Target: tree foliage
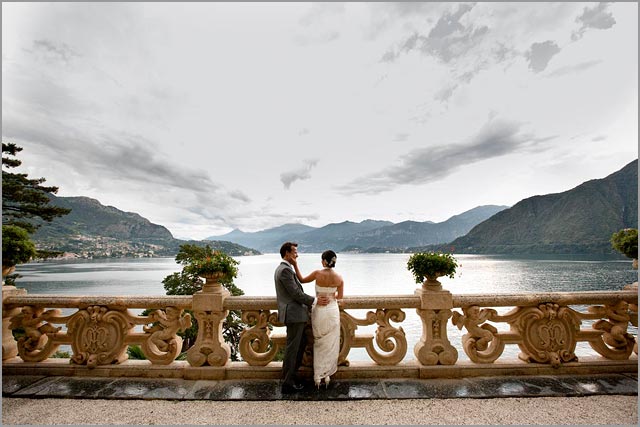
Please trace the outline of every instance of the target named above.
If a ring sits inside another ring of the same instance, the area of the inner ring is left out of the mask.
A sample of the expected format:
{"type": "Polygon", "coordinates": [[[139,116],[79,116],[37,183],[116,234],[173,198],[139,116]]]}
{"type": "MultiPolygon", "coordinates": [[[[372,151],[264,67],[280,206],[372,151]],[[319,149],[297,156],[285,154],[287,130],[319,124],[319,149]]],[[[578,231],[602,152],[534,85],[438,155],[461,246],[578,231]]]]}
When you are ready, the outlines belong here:
{"type": "MultiPolygon", "coordinates": [[[[183,244],[180,248],[175,258],[176,262],[183,266],[182,271],[170,275],[164,278],[162,282],[166,291],[167,295],[192,295],[203,288],[203,281],[194,271],[193,265],[213,255],[213,251],[209,245],[201,246],[190,244],[183,244]]],[[[239,346],[240,334],[245,326],[241,320],[241,311],[230,310],[226,319],[223,323],[223,337],[231,346],[231,360],[239,361],[239,346]]],[[[233,274],[229,275],[221,280],[221,284],[234,296],[244,295],[243,291],[232,282],[237,275],[237,271],[233,274]]],[[[180,334],[187,343],[187,349],[195,341],[198,331],[197,319],[192,315],[194,321],[192,327],[180,334]]],[[[238,262],[232,259],[235,266],[238,262]]]]}
{"type": "Polygon", "coordinates": [[[33,219],[39,219],[49,222],[57,217],[68,214],[71,210],[53,205],[49,205],[50,201],[47,195],[57,193],[59,187],[51,186],[42,186],[46,178],[30,179],[26,173],[12,173],[4,170],[7,168],[14,168],[21,165],[21,161],[13,157],[23,149],[12,143],[3,143],[2,143],[2,224],[18,226],[32,234],[40,226],[33,219]]]}
{"type": "Polygon", "coordinates": [[[628,228],[619,231],[613,234],[611,238],[612,247],[629,258],[638,259],[638,230],[633,228],[628,228]]]}
{"type": "Polygon", "coordinates": [[[34,244],[31,240],[27,231],[20,227],[13,225],[2,225],[2,266],[14,266],[18,264],[26,263],[36,256],[37,252],[34,244]]]}

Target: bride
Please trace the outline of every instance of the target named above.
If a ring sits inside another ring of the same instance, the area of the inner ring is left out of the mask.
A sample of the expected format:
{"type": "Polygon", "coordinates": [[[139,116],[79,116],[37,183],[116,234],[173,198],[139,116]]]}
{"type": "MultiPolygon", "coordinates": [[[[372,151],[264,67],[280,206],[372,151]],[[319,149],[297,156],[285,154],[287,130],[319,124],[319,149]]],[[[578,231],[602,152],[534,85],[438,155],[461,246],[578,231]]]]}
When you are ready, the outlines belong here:
{"type": "Polygon", "coordinates": [[[314,374],[314,382],[319,389],[322,379],[328,388],[330,377],[336,372],[340,345],[340,315],[338,302],[343,299],[343,279],[334,269],[337,257],[336,253],[330,249],[322,253],[321,260],[323,269],[314,271],[306,277],[301,276],[297,263],[293,264],[298,278],[304,284],[315,280],[316,296],[328,296],[330,300],[329,305],[321,306],[314,303],[312,307],[311,319],[314,338],[313,354],[314,374]]]}

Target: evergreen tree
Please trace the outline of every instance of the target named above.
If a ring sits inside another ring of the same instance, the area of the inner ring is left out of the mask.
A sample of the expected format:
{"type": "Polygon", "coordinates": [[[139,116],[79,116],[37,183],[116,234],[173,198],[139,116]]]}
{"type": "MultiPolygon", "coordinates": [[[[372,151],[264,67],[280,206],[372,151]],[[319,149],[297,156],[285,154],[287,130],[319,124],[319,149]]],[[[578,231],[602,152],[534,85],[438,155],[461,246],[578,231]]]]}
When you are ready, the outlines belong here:
{"type": "Polygon", "coordinates": [[[12,143],[7,144],[2,142],[2,224],[19,226],[30,233],[34,233],[40,225],[33,220],[39,219],[50,222],[55,218],[69,213],[70,209],[49,205],[50,201],[47,195],[57,193],[59,187],[51,186],[42,186],[46,178],[30,179],[26,173],[12,173],[4,170],[7,168],[14,168],[20,166],[22,162],[15,158],[5,157],[5,155],[14,157],[23,149],[12,143]]]}

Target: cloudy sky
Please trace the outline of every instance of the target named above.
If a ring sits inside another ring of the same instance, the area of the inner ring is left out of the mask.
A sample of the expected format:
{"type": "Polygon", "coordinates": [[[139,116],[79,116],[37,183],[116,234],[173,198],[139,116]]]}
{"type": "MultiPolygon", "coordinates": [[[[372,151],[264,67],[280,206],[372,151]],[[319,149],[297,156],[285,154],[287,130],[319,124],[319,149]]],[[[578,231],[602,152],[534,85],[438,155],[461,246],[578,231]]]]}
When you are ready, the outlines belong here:
{"type": "Polygon", "coordinates": [[[441,221],[482,204],[512,205],[529,196],[566,191],[585,181],[610,174],[638,157],[638,3],[412,3],[2,3],[2,140],[22,146],[23,171],[59,187],[59,196],[87,196],[166,226],[176,237],[199,239],[237,229],[254,231],[294,222],[317,226],[346,220],[441,221]]]}

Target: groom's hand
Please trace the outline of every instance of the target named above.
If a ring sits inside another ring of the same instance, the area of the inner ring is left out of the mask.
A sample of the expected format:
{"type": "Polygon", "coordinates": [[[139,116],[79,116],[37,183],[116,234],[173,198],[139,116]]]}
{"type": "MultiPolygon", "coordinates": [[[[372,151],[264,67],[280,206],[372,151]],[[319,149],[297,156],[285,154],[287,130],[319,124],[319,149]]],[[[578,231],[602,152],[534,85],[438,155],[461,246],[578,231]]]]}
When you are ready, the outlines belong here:
{"type": "Polygon", "coordinates": [[[322,295],[321,295],[317,297],[317,305],[324,306],[328,305],[330,301],[330,298],[326,296],[322,295]]]}

